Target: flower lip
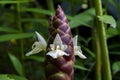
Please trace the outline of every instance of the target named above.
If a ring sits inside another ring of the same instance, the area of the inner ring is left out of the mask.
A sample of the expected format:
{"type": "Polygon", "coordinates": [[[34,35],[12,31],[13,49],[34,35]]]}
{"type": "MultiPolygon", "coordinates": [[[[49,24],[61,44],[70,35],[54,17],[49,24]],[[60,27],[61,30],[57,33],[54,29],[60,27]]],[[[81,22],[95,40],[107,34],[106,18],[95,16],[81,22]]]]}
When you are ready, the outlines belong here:
{"type": "Polygon", "coordinates": [[[51,51],[50,51],[45,55],[48,55],[52,57],[53,58],[57,58],[64,55],[68,56],[70,55],[63,51],[67,49],[67,45],[63,45],[62,41],[59,35],[60,34],[57,34],[53,42],[53,44],[50,44],[50,47],[51,51]]]}
{"type": "Polygon", "coordinates": [[[39,47],[41,47],[41,43],[39,42],[34,42],[34,44],[32,46],[33,51],[32,49],[30,52],[26,53],[26,56],[29,56],[33,54],[34,54],[38,53],[43,50],[39,47]],[[33,46],[34,46],[34,47],[33,48],[33,46]]]}
{"type": "Polygon", "coordinates": [[[73,53],[83,59],[84,59],[88,58],[86,56],[82,54],[82,50],[81,50],[80,46],[74,46],[74,47],[75,52],[73,53]]]}
{"type": "Polygon", "coordinates": [[[55,50],[50,51],[45,55],[48,55],[55,59],[59,57],[64,55],[68,56],[70,55],[64,52],[65,51],[60,50],[60,46],[58,45],[57,45],[55,50]]]}

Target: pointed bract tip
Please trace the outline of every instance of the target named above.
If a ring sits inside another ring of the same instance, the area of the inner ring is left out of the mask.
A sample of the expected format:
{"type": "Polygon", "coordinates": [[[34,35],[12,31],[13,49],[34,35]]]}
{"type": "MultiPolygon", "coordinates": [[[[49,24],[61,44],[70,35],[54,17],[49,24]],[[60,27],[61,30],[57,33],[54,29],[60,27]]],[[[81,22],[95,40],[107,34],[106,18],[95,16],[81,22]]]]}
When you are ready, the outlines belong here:
{"type": "Polygon", "coordinates": [[[61,8],[60,4],[59,6],[58,4],[57,8],[61,8]]]}
{"type": "Polygon", "coordinates": [[[59,4],[57,7],[57,11],[60,12],[62,11],[63,13],[63,10],[61,6],[59,4]]]}

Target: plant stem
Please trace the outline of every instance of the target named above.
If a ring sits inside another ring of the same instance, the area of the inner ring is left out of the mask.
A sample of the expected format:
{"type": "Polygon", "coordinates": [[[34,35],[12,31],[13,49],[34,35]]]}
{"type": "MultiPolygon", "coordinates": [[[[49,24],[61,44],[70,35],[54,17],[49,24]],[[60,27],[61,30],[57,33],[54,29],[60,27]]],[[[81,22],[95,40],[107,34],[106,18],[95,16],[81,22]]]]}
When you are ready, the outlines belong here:
{"type": "MultiPolygon", "coordinates": [[[[19,29],[20,33],[22,33],[23,32],[21,23],[21,19],[20,8],[20,4],[19,0],[18,0],[17,5],[17,20],[18,18],[17,22],[17,26],[19,29]]],[[[21,56],[22,64],[24,64],[24,60],[23,62],[24,58],[24,41],[22,40],[20,40],[21,53],[21,56]]],[[[24,72],[23,70],[23,74],[24,76],[24,72]]]]}
{"type": "Polygon", "coordinates": [[[53,0],[46,0],[47,4],[49,10],[54,11],[56,11],[54,9],[54,5],[53,0]]]}
{"type": "MultiPolygon", "coordinates": [[[[97,26],[98,26],[96,22],[95,23],[95,24],[92,31],[93,31],[92,35],[93,39],[93,47],[94,53],[96,54],[96,58],[95,61],[96,59],[95,66],[95,80],[101,80],[101,55],[100,44],[98,31],[96,27],[97,26]]],[[[96,21],[96,20],[95,19],[95,21],[96,21]]]]}
{"type": "MultiPolygon", "coordinates": [[[[96,21],[96,17],[93,23],[94,25],[94,26],[92,30],[92,35],[93,43],[92,41],[93,45],[93,50],[96,56],[95,59],[95,80],[101,80],[102,76],[101,75],[101,52],[100,47],[99,34],[98,32],[99,30],[98,31],[96,27],[98,26],[96,21]]],[[[91,0],[89,0],[90,9],[91,8],[95,7],[94,6],[94,2],[91,0]]]]}
{"type": "MultiPolygon", "coordinates": [[[[102,64],[102,71],[103,69],[102,73],[103,71],[103,76],[105,76],[101,79],[106,80],[112,80],[111,72],[110,67],[109,57],[108,52],[107,44],[106,40],[105,29],[104,24],[100,21],[99,21],[98,17],[97,19],[96,22],[97,20],[97,25],[99,25],[95,28],[98,28],[96,29],[100,31],[98,31],[99,35],[100,43],[101,52],[101,56],[102,60],[101,58],[102,64]]],[[[102,16],[103,14],[101,0],[94,0],[95,6],[96,16],[102,16]]]]}
{"type": "Polygon", "coordinates": [[[105,14],[107,14],[108,4],[108,0],[105,0],[104,4],[105,8],[105,14]]]}

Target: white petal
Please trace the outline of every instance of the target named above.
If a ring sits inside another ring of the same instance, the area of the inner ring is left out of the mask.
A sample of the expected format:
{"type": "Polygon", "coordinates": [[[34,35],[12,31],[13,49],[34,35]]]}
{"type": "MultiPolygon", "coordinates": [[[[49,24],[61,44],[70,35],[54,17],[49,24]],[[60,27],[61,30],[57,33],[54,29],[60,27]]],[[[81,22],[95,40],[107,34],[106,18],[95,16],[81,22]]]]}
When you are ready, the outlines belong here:
{"type": "Polygon", "coordinates": [[[34,51],[33,50],[27,53],[26,52],[26,56],[29,56],[37,53],[43,50],[41,49],[42,50],[34,51]]]}
{"type": "Polygon", "coordinates": [[[65,51],[57,50],[58,57],[59,56],[63,56],[64,55],[68,56],[70,55],[64,52],[65,51]]]}
{"type": "Polygon", "coordinates": [[[36,46],[40,46],[41,43],[37,41],[33,43],[32,48],[33,50],[36,46]]]}
{"type": "Polygon", "coordinates": [[[55,59],[56,58],[57,58],[64,55],[69,56],[69,54],[68,54],[63,51],[59,50],[54,50],[56,51],[50,51],[45,55],[48,55],[55,59]]]}
{"type": "Polygon", "coordinates": [[[42,45],[44,50],[46,50],[47,43],[46,42],[44,38],[37,32],[35,32],[39,41],[39,43],[40,41],[42,45]]]}
{"type": "Polygon", "coordinates": [[[45,55],[48,55],[52,57],[53,58],[57,58],[64,55],[68,56],[70,55],[66,53],[63,51],[67,49],[67,45],[63,45],[62,41],[59,35],[60,34],[57,34],[53,42],[53,44],[50,44],[51,51],[50,51],[45,55]]]}
{"type": "Polygon", "coordinates": [[[84,59],[88,58],[79,51],[76,51],[74,52],[75,54],[76,55],[83,59],[84,59]]]}
{"type": "Polygon", "coordinates": [[[82,49],[81,51],[80,46],[74,46],[74,54],[78,56],[83,59],[84,59],[88,58],[86,56],[82,54],[82,49]]]}
{"type": "Polygon", "coordinates": [[[78,35],[76,35],[73,39],[73,45],[76,46],[77,46],[78,35]]]}
{"type": "Polygon", "coordinates": [[[88,58],[86,56],[82,54],[82,50],[81,50],[80,46],[77,46],[78,35],[76,35],[73,39],[74,51],[74,55],[76,55],[83,59],[84,59],[88,58]]]}
{"type": "Polygon", "coordinates": [[[56,48],[58,44],[60,48],[62,51],[63,51],[67,49],[67,45],[63,45],[62,41],[58,33],[55,38],[53,43],[55,46],[56,48]]]}
{"type": "Polygon", "coordinates": [[[48,55],[52,57],[53,58],[57,58],[57,56],[54,51],[51,51],[46,54],[47,55],[48,55]]]}
{"type": "Polygon", "coordinates": [[[55,45],[54,44],[50,44],[50,46],[51,50],[55,50],[55,45]]]}
{"type": "Polygon", "coordinates": [[[59,35],[60,34],[57,34],[54,40],[53,44],[58,45],[63,45],[62,41],[59,35]]]}
{"type": "Polygon", "coordinates": [[[61,45],[61,50],[64,51],[67,49],[67,45],[61,45]]]}
{"type": "Polygon", "coordinates": [[[32,50],[25,55],[27,56],[38,53],[43,50],[41,47],[42,46],[40,42],[35,42],[32,47],[33,50],[32,50]]]}

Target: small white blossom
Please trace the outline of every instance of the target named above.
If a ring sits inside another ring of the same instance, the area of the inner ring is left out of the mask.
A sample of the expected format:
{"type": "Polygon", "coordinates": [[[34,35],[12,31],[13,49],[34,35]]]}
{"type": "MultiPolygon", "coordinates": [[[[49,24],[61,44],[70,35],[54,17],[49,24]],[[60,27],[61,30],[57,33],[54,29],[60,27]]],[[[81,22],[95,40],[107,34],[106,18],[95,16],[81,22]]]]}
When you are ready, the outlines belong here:
{"type": "Polygon", "coordinates": [[[37,36],[38,40],[39,41],[34,42],[34,44],[32,46],[32,50],[25,55],[27,56],[38,53],[43,50],[47,50],[46,49],[47,44],[44,38],[37,32],[35,32],[37,36]]]}
{"type": "Polygon", "coordinates": [[[84,4],[81,5],[81,6],[83,9],[87,9],[88,7],[88,5],[84,3],[84,4]]]}
{"type": "Polygon", "coordinates": [[[78,36],[75,36],[73,39],[74,51],[74,55],[76,55],[83,59],[84,59],[88,58],[86,56],[82,54],[82,51],[79,45],[78,47],[77,44],[78,36]]]}
{"type": "Polygon", "coordinates": [[[50,46],[51,51],[50,51],[45,55],[48,55],[55,59],[56,58],[57,58],[64,55],[68,56],[70,55],[66,53],[63,51],[67,49],[67,45],[63,45],[62,41],[59,35],[60,34],[57,34],[52,45],[51,43],[50,46]]]}

